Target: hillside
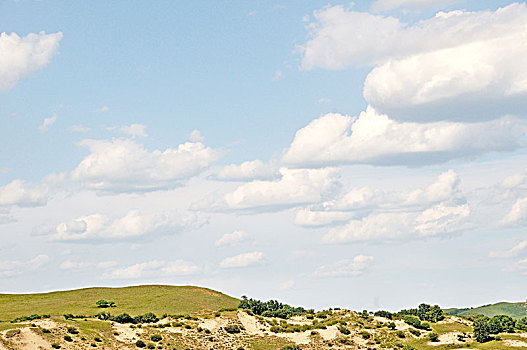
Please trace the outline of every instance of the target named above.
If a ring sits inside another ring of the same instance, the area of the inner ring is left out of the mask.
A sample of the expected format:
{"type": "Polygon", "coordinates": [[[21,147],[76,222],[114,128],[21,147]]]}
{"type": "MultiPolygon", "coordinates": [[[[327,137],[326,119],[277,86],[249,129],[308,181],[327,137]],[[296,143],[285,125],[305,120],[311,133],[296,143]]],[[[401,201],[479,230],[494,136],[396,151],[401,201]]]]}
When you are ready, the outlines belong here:
{"type": "Polygon", "coordinates": [[[482,314],[488,316],[503,315],[507,315],[513,318],[518,319],[527,316],[527,305],[523,302],[514,303],[506,302],[498,303],[471,308],[466,308],[450,309],[444,310],[448,313],[452,315],[458,315],[460,316],[472,314],[482,314]]]}
{"type": "Polygon", "coordinates": [[[35,294],[0,294],[0,320],[5,321],[11,320],[17,317],[38,314],[62,315],[68,313],[79,315],[94,315],[103,310],[96,307],[96,302],[101,299],[115,301],[116,307],[109,309],[102,309],[113,314],[128,313],[132,315],[144,314],[146,312],[152,312],[160,315],[164,314],[197,313],[208,311],[215,311],[222,308],[230,308],[238,306],[239,300],[221,293],[209,289],[189,286],[144,285],[140,286],[117,288],[91,288],[35,294]]]}

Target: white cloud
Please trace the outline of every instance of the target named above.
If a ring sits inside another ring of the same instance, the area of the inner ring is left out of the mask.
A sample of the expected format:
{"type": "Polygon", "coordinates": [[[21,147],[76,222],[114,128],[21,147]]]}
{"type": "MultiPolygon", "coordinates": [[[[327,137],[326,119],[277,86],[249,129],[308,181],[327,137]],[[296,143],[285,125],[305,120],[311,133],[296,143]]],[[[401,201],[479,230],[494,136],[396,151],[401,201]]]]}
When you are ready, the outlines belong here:
{"type": "Polygon", "coordinates": [[[220,238],[215,243],[217,247],[229,245],[234,245],[248,240],[249,236],[246,232],[242,231],[233,231],[235,232],[225,234],[220,238]]]}
{"type": "Polygon", "coordinates": [[[70,221],[61,223],[51,230],[48,229],[46,233],[51,235],[51,239],[57,241],[99,241],[119,239],[127,239],[142,238],[148,236],[167,234],[174,234],[186,230],[198,227],[202,224],[195,214],[182,215],[174,212],[165,212],[150,214],[142,214],[136,210],[132,210],[122,217],[112,221],[107,216],[100,214],[94,214],[80,217],[70,221]]]}
{"type": "Polygon", "coordinates": [[[516,201],[511,209],[507,214],[502,221],[503,224],[508,225],[516,225],[525,223],[527,219],[527,197],[521,198],[516,201]]]}
{"type": "Polygon", "coordinates": [[[103,279],[134,279],[148,277],[179,276],[186,276],[196,274],[202,271],[201,267],[193,263],[182,260],[171,261],[153,260],[152,261],[136,264],[123,268],[117,268],[106,272],[100,277],[103,279]]]}
{"type": "Polygon", "coordinates": [[[99,269],[107,269],[112,267],[118,264],[114,261],[107,261],[98,263],[67,260],[59,265],[59,268],[63,270],[70,270],[79,271],[96,268],[99,269]]]}
{"type": "Polygon", "coordinates": [[[244,253],[234,256],[223,259],[220,263],[220,268],[231,268],[246,267],[261,264],[264,262],[264,256],[262,252],[253,251],[253,252],[244,253]]]}
{"type": "Polygon", "coordinates": [[[340,69],[359,65],[375,66],[366,79],[363,94],[368,103],[378,111],[395,120],[414,120],[419,121],[442,120],[471,121],[496,118],[509,114],[525,114],[525,97],[527,89],[527,30],[524,25],[527,18],[527,3],[515,3],[495,11],[468,12],[464,11],[439,12],[434,17],[411,24],[402,23],[399,19],[353,11],[340,6],[327,7],[315,13],[315,21],[309,25],[311,38],[302,48],[302,68],[307,69],[319,68],[340,69]]]}
{"type": "Polygon", "coordinates": [[[295,284],[295,281],[293,280],[289,280],[280,284],[279,289],[282,290],[288,290],[292,288],[295,284]]]}
{"type": "Polygon", "coordinates": [[[333,195],[340,185],[338,170],[333,168],[313,169],[296,169],[280,168],[281,179],[271,181],[253,181],[242,185],[233,191],[222,196],[214,196],[194,204],[192,209],[217,210],[248,210],[271,211],[302,205],[319,202],[333,195]]]}
{"type": "Polygon", "coordinates": [[[489,254],[490,257],[499,258],[506,258],[513,257],[518,255],[527,248],[527,240],[522,240],[524,241],[521,241],[510,249],[505,251],[494,251],[489,254]]]}
{"type": "Polygon", "coordinates": [[[318,227],[327,226],[340,223],[346,222],[353,218],[355,214],[351,212],[331,211],[315,211],[305,208],[298,211],[293,222],[297,225],[307,227],[318,227]]]}
{"type": "Polygon", "coordinates": [[[235,164],[231,164],[224,167],[218,171],[214,178],[223,181],[239,181],[262,180],[269,180],[277,177],[278,171],[274,165],[270,164],[266,164],[260,160],[256,160],[243,162],[239,165],[235,164]]]}
{"type": "Polygon", "coordinates": [[[34,271],[38,270],[52,260],[49,256],[45,255],[39,255],[34,258],[26,261],[15,260],[11,261],[4,261],[0,262],[0,277],[4,278],[11,277],[23,274],[27,272],[34,271]]]}
{"type": "Polygon", "coordinates": [[[504,269],[503,270],[503,271],[510,272],[517,272],[523,275],[527,275],[527,259],[523,259],[514,263],[510,266],[504,269]]]}
{"type": "Polygon", "coordinates": [[[105,105],[103,106],[102,106],[94,110],[93,112],[98,113],[105,113],[109,111],[109,107],[105,105]]]}
{"type": "Polygon", "coordinates": [[[401,8],[415,11],[433,9],[437,9],[444,8],[452,4],[458,3],[461,0],[376,0],[371,7],[371,11],[376,12],[382,12],[389,11],[401,8]]]}
{"type": "Polygon", "coordinates": [[[24,37],[20,37],[16,33],[6,34],[5,32],[0,35],[0,71],[0,93],[13,88],[18,82],[21,79],[46,66],[58,49],[59,43],[63,36],[61,32],[50,34],[41,31],[39,34],[31,33],[24,37]]]}
{"type": "Polygon", "coordinates": [[[302,68],[307,69],[319,68],[332,69],[342,69],[347,67],[365,65],[376,65],[417,54],[461,46],[482,41],[508,37],[525,32],[524,24],[527,13],[527,5],[515,3],[495,11],[485,11],[475,12],[463,11],[439,12],[434,17],[411,24],[402,23],[398,18],[353,11],[342,6],[328,6],[314,13],[315,21],[309,25],[310,39],[302,48],[302,68]]]}
{"type": "Polygon", "coordinates": [[[73,179],[79,182],[88,188],[108,192],[142,192],[173,188],[179,186],[187,179],[198,174],[203,170],[209,167],[219,156],[219,152],[205,146],[201,143],[188,142],[181,144],[176,148],[169,148],[164,151],[157,150],[150,152],[141,145],[131,140],[118,138],[111,141],[101,140],[84,140],[79,144],[89,148],[90,152],[71,173],[73,179]]]}
{"type": "Polygon", "coordinates": [[[362,274],[367,271],[373,262],[374,258],[371,256],[362,255],[358,255],[351,259],[347,259],[341,260],[333,264],[319,266],[313,273],[313,276],[318,277],[342,277],[357,276],[362,274]]]}
{"type": "Polygon", "coordinates": [[[286,164],[302,167],[365,163],[383,165],[421,165],[442,162],[452,159],[472,157],[495,151],[510,151],[518,148],[522,137],[527,131],[527,123],[514,118],[503,118],[486,122],[472,123],[438,122],[421,124],[408,122],[397,122],[369,107],[356,118],[340,114],[330,113],[314,120],[296,133],[295,137],[289,148],[285,150],[282,159],[286,164]]]}
{"type": "Polygon", "coordinates": [[[58,116],[54,115],[50,117],[44,119],[43,123],[38,127],[39,131],[43,133],[47,131],[48,128],[56,122],[58,116]]]}
{"type": "Polygon", "coordinates": [[[146,126],[142,124],[139,124],[135,123],[130,125],[121,127],[121,132],[122,132],[133,137],[139,136],[141,137],[145,137],[147,136],[146,131],[146,126]]]}
{"type": "Polygon", "coordinates": [[[272,81],[277,81],[281,79],[283,75],[283,72],[280,70],[276,70],[272,79],[272,81]]]}
{"type": "Polygon", "coordinates": [[[86,132],[91,131],[91,128],[85,126],[79,125],[74,125],[70,127],[70,130],[76,132],[86,132]]]}
{"type": "Polygon", "coordinates": [[[0,187],[0,206],[8,206],[29,207],[44,206],[47,202],[49,190],[47,186],[43,185],[32,186],[20,180],[14,180],[6,185],[0,187]]]}
{"type": "Polygon", "coordinates": [[[421,212],[384,212],[370,215],[365,217],[360,220],[352,220],[342,227],[332,229],[323,237],[323,241],[327,243],[338,243],[364,241],[390,241],[431,236],[443,235],[459,231],[463,228],[470,214],[470,207],[466,204],[454,206],[447,206],[443,204],[439,204],[421,212]]]}
{"type": "Polygon", "coordinates": [[[190,141],[195,142],[201,142],[205,139],[204,138],[201,134],[199,130],[196,129],[192,131],[189,136],[190,141]]]}

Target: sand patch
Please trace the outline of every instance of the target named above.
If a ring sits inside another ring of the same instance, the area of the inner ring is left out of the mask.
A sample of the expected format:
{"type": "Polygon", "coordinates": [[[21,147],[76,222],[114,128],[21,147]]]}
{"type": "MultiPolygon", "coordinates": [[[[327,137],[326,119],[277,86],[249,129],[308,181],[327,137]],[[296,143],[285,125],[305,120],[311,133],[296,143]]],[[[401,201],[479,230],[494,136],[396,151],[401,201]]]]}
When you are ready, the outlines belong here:
{"type": "Polygon", "coordinates": [[[140,334],[144,332],[145,331],[141,328],[130,328],[130,324],[126,324],[112,323],[112,331],[118,333],[118,335],[114,335],[116,340],[120,341],[121,342],[131,342],[135,341],[139,339],[136,334],[138,333],[140,334]]]}
{"type": "Polygon", "coordinates": [[[295,343],[296,344],[309,344],[310,342],[310,337],[311,331],[304,331],[306,332],[285,333],[269,333],[272,335],[278,337],[287,339],[295,343]]]}
{"type": "Polygon", "coordinates": [[[520,340],[516,340],[506,339],[508,340],[503,340],[503,344],[507,346],[514,347],[522,347],[527,348],[527,342],[525,342],[520,340]]]}
{"type": "Polygon", "coordinates": [[[260,325],[257,318],[246,313],[246,312],[242,311],[238,311],[237,313],[237,317],[238,319],[245,329],[245,332],[250,335],[255,335],[264,336],[265,334],[264,330],[266,329],[265,327],[260,325]]]}
{"type": "Polygon", "coordinates": [[[289,324],[298,325],[302,325],[311,324],[311,321],[309,320],[304,316],[296,315],[298,316],[293,316],[288,319],[287,321],[289,324]]]}
{"type": "Polygon", "coordinates": [[[463,335],[463,333],[459,332],[448,332],[450,333],[446,333],[439,335],[438,340],[439,341],[433,342],[429,341],[426,345],[436,346],[448,344],[461,344],[465,342],[463,342],[458,340],[458,335],[463,335]]]}
{"type": "Polygon", "coordinates": [[[332,326],[330,326],[325,329],[321,329],[317,330],[318,332],[324,340],[331,340],[337,338],[338,333],[338,329],[336,325],[332,326]]]}
{"type": "Polygon", "coordinates": [[[217,317],[215,318],[205,319],[200,322],[198,326],[204,329],[207,329],[211,331],[215,331],[223,327],[228,325],[228,319],[221,317],[217,317]]]}
{"type": "MultiPolygon", "coordinates": [[[[51,346],[46,340],[29,328],[18,328],[21,332],[9,338],[9,340],[13,345],[16,349],[25,350],[46,350],[51,349],[51,346]]],[[[0,349],[7,349],[1,342],[0,344],[0,349]]],[[[1,333],[4,338],[7,331],[1,333]]]]}

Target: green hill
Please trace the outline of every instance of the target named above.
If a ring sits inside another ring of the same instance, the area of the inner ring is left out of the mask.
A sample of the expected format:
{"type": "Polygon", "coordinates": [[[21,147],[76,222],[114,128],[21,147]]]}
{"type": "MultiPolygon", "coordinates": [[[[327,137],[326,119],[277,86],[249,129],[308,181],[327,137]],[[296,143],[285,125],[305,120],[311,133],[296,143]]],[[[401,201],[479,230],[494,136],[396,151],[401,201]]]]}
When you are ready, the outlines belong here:
{"type": "Polygon", "coordinates": [[[152,312],[159,315],[166,314],[177,314],[186,313],[191,314],[215,311],[221,308],[228,308],[237,307],[239,300],[216,291],[204,288],[185,286],[146,285],[120,288],[90,288],[67,291],[33,294],[0,294],[0,320],[4,321],[13,319],[19,316],[25,316],[33,314],[42,314],[61,315],[68,313],[79,315],[94,315],[102,311],[108,311],[115,315],[125,312],[131,315],[137,315],[152,312]],[[116,307],[103,309],[97,308],[95,303],[101,299],[115,301],[116,307]]]}
{"type": "Polygon", "coordinates": [[[482,314],[491,317],[497,315],[507,315],[516,319],[522,318],[527,316],[527,305],[523,302],[512,303],[508,302],[502,302],[498,303],[492,304],[471,308],[466,308],[450,309],[444,310],[448,313],[452,315],[458,315],[460,316],[472,314],[482,314]]]}

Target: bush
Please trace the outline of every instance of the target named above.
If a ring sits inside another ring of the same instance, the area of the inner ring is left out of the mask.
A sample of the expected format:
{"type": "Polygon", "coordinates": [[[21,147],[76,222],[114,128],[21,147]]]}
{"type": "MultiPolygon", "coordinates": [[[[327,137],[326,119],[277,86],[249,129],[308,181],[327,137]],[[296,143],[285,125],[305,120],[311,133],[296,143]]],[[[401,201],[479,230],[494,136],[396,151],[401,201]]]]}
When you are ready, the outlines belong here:
{"type": "Polygon", "coordinates": [[[412,334],[417,337],[420,337],[421,336],[421,332],[418,330],[410,328],[409,331],[412,334]]]}
{"type": "Polygon", "coordinates": [[[400,338],[404,338],[406,337],[404,332],[400,330],[396,332],[396,335],[400,338]]]}
{"type": "Polygon", "coordinates": [[[99,337],[95,337],[94,340],[94,341],[98,342],[102,342],[102,341],[99,337]]]}
{"type": "Polygon", "coordinates": [[[240,333],[241,331],[238,325],[227,325],[229,326],[225,326],[224,329],[227,333],[231,334],[240,333]]]}
{"type": "Polygon", "coordinates": [[[484,318],[479,318],[474,321],[474,333],[476,341],[482,343],[487,341],[490,340],[489,333],[490,335],[490,328],[488,322],[488,320],[484,318]]]}
{"type": "Polygon", "coordinates": [[[111,318],[112,321],[119,323],[135,323],[135,319],[130,316],[130,315],[126,313],[123,313],[121,314],[111,318]]]}
{"type": "Polygon", "coordinates": [[[64,336],[64,340],[68,342],[72,342],[74,340],[70,337],[72,336],[66,335],[64,336]]]}
{"type": "Polygon", "coordinates": [[[362,338],[365,339],[369,339],[371,337],[370,333],[366,331],[362,331],[361,334],[362,338]]]}
{"type": "Polygon", "coordinates": [[[149,343],[147,346],[147,349],[155,349],[155,345],[153,343],[149,343]]]}
{"type": "Polygon", "coordinates": [[[433,342],[437,342],[439,337],[440,336],[436,333],[434,332],[430,332],[428,336],[430,341],[433,342]]]}
{"type": "Polygon", "coordinates": [[[252,312],[257,315],[261,315],[265,317],[277,317],[286,319],[290,317],[295,314],[302,314],[307,313],[305,309],[301,307],[293,307],[289,305],[281,303],[275,300],[271,300],[266,302],[261,302],[263,301],[253,299],[249,299],[245,296],[243,296],[238,307],[240,309],[246,309],[252,312]]]}
{"type": "Polygon", "coordinates": [[[396,324],[394,322],[390,322],[387,326],[389,328],[393,330],[396,328],[396,324]]]}
{"type": "Polygon", "coordinates": [[[107,312],[101,312],[96,315],[95,316],[100,320],[107,320],[111,319],[111,314],[107,312]]]}
{"type": "Polygon", "coordinates": [[[340,326],[339,329],[340,332],[345,335],[349,335],[351,332],[350,330],[343,326],[340,326]]]}
{"type": "Polygon", "coordinates": [[[146,344],[141,340],[139,340],[135,343],[136,347],[141,348],[145,348],[146,346],[146,344]]]}
{"type": "Polygon", "coordinates": [[[50,346],[55,349],[59,349],[62,347],[58,344],[55,343],[50,346]]]}
{"type": "Polygon", "coordinates": [[[374,316],[385,317],[383,318],[391,319],[393,318],[393,314],[391,312],[383,310],[379,310],[374,313],[374,316]]]}
{"type": "Polygon", "coordinates": [[[12,330],[8,330],[5,334],[6,339],[7,338],[10,338],[15,336],[21,333],[20,329],[10,329],[12,330]]]}
{"type": "Polygon", "coordinates": [[[73,334],[78,334],[79,332],[76,328],[72,327],[68,327],[67,329],[68,333],[73,334]]]}
{"type": "Polygon", "coordinates": [[[151,336],[151,340],[155,342],[158,342],[162,340],[162,336],[158,334],[155,334],[151,336]]]}
{"type": "Polygon", "coordinates": [[[153,313],[152,312],[148,312],[143,315],[139,316],[134,317],[135,323],[154,323],[158,321],[159,320],[157,316],[153,313]]]}
{"type": "Polygon", "coordinates": [[[42,333],[47,333],[48,334],[52,332],[48,329],[44,328],[42,329],[42,333]]]}
{"type": "Polygon", "coordinates": [[[116,307],[115,302],[111,301],[102,300],[102,299],[96,302],[97,307],[100,308],[116,307]]]}
{"type": "Polygon", "coordinates": [[[297,345],[287,345],[289,346],[282,347],[281,350],[301,350],[301,348],[297,345]]]}

